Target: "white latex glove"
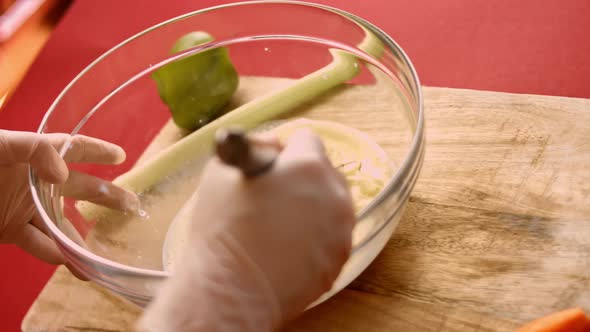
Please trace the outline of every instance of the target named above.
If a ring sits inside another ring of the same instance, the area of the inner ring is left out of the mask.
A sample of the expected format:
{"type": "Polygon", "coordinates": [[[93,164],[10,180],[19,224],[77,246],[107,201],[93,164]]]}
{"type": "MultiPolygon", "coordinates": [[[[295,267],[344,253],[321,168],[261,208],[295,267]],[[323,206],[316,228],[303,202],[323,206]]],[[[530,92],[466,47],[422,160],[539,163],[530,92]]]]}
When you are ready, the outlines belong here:
{"type": "Polygon", "coordinates": [[[269,172],[254,179],[245,179],[238,170],[224,165],[216,158],[209,162],[201,177],[200,185],[191,201],[193,214],[189,250],[181,254],[173,276],[163,285],[157,298],[148,308],[138,325],[140,331],[273,331],[302,312],[309,304],[330,288],[349,255],[351,247],[351,234],[355,219],[351,198],[344,179],[331,165],[325,154],[320,140],[308,130],[294,134],[269,172]]]}
{"type": "Polygon", "coordinates": [[[13,243],[45,262],[56,264],[64,263],[62,255],[47,233],[41,218],[36,212],[29,189],[28,168],[29,163],[43,181],[55,184],[64,184],[63,195],[90,201],[117,209],[132,209],[137,207],[138,201],[136,196],[108,182],[92,176],[73,171],[69,171],[65,162],[82,162],[106,164],[118,164],[125,160],[125,152],[119,146],[100,140],[80,135],[72,136],[65,134],[48,134],[44,135],[36,133],[0,130],[0,243],[13,243]],[[68,139],[71,144],[63,160],[57,151],[68,139]]]}

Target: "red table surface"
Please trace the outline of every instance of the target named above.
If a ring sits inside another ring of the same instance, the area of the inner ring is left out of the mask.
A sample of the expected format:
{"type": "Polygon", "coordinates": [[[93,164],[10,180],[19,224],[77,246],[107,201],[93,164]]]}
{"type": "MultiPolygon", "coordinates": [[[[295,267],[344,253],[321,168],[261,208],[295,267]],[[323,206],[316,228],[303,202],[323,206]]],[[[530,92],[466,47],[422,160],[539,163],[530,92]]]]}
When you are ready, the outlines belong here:
{"type": "MultiPolygon", "coordinates": [[[[518,1],[458,0],[439,1],[435,0],[320,0],[316,2],[338,7],[358,15],[376,24],[396,40],[411,58],[424,85],[590,98],[590,0],[522,0],[518,1]]],[[[4,111],[0,112],[0,128],[16,130],[36,130],[43,115],[54,98],[77,73],[98,56],[122,40],[160,21],[197,9],[234,1],[205,0],[189,1],[136,0],[131,1],[104,0],[100,1],[76,1],[61,22],[4,111]]],[[[39,262],[10,245],[1,245],[0,252],[3,264],[0,285],[0,331],[19,331],[21,319],[55,268],[39,262]]]]}

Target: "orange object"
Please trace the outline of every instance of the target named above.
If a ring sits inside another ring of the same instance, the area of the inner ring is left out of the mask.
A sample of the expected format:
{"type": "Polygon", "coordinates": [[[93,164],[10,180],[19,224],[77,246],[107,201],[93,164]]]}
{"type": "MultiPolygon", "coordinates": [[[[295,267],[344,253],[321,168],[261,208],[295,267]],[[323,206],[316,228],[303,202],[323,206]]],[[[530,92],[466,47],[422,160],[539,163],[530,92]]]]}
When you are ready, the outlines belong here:
{"type": "Polygon", "coordinates": [[[533,321],[518,329],[517,332],[583,332],[590,331],[590,319],[585,314],[583,310],[579,308],[574,308],[552,314],[533,321]]]}

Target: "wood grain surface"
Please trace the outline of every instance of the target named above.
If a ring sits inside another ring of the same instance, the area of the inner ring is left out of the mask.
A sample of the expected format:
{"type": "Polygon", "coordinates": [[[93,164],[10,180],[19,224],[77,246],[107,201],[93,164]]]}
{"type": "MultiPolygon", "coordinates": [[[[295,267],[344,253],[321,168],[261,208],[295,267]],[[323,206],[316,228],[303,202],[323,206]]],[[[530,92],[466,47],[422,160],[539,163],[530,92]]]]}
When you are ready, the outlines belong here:
{"type": "MultiPolygon", "coordinates": [[[[389,243],[371,266],[345,290],[323,304],[309,311],[285,330],[292,331],[512,331],[521,323],[557,310],[578,306],[590,311],[590,100],[426,87],[425,92],[427,147],[423,169],[400,224],[389,243]]],[[[57,270],[23,321],[23,331],[128,331],[141,310],[93,283],[77,281],[63,266],[57,270]]],[[[347,88],[337,93],[344,103],[360,91],[347,88]]],[[[377,141],[392,137],[375,135],[377,141]]]]}

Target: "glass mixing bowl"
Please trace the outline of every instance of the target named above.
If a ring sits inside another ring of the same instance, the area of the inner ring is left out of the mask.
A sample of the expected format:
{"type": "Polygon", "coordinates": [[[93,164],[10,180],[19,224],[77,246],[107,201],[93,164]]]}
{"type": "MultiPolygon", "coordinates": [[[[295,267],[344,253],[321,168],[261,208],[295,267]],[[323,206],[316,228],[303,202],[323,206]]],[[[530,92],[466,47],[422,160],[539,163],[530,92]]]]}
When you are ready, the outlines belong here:
{"type": "MultiPolygon", "coordinates": [[[[409,59],[391,37],[367,21],[340,10],[321,5],[297,2],[258,1],[225,5],[189,13],[154,26],[126,40],[105,53],[80,73],[59,95],[46,114],[39,129],[40,133],[65,133],[89,135],[118,144],[127,151],[127,161],[117,166],[69,164],[72,169],[111,180],[128,171],[155,151],[162,149],[186,135],[171,122],[169,110],[160,98],[152,73],[164,65],[211,49],[226,47],[239,76],[239,87],[227,109],[231,110],[252,100],[267,100],[270,93],[287,102],[289,112],[280,114],[279,119],[306,118],[332,121],[361,131],[384,150],[391,162],[392,171],[383,188],[358,214],[358,223],[355,228],[352,254],[331,290],[315,302],[321,302],[346,286],[368,266],[388,241],[399,222],[405,204],[418,176],[424,154],[424,125],[422,95],[417,75],[409,59]],[[207,31],[215,40],[173,55],[169,51],[178,38],[192,31],[207,31]],[[287,88],[304,80],[315,82],[311,85],[302,85],[288,98],[280,94],[287,88]]],[[[77,211],[75,200],[61,196],[61,187],[42,182],[31,170],[31,189],[36,206],[53,238],[71,266],[84,276],[142,306],[149,302],[160,284],[170,273],[163,268],[162,253],[165,237],[172,218],[153,209],[149,218],[122,222],[115,220],[87,220],[77,211]]],[[[157,205],[158,197],[168,199],[170,210],[178,210],[188,197],[176,191],[160,187],[142,196],[143,202],[157,205]]],[[[249,119],[277,120],[264,118],[263,109],[252,112],[249,119]]],[[[196,159],[186,155],[187,162],[196,159]]]]}

